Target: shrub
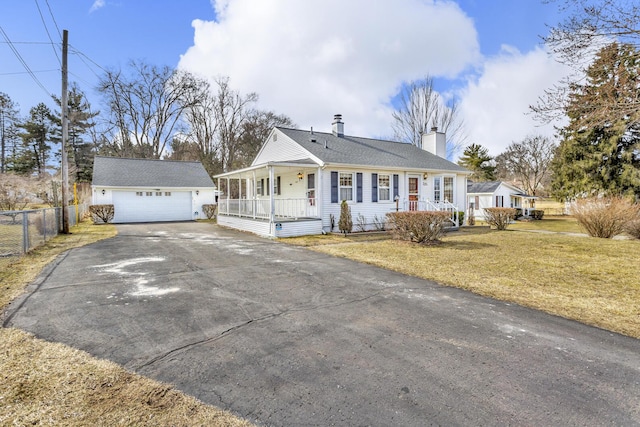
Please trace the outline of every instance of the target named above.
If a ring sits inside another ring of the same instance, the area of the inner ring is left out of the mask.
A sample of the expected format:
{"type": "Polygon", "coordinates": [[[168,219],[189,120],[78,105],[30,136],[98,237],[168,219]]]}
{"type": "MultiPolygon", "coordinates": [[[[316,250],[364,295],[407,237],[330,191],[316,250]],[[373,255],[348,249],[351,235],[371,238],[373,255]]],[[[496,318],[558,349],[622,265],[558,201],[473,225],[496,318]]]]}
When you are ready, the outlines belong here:
{"type": "Polygon", "coordinates": [[[580,225],[591,237],[606,238],[611,238],[625,231],[630,223],[637,220],[640,207],[626,199],[619,197],[611,197],[607,198],[595,198],[581,199],[575,202],[570,211],[580,225]]]}
{"type": "Polygon", "coordinates": [[[418,243],[434,243],[440,240],[444,233],[446,225],[450,218],[450,213],[442,211],[408,211],[406,212],[393,212],[386,215],[388,219],[389,228],[395,238],[406,240],[418,243]]]}
{"type": "Polygon", "coordinates": [[[98,223],[100,221],[104,223],[109,223],[114,217],[115,210],[114,205],[110,204],[104,205],[93,205],[89,206],[89,211],[91,215],[92,219],[94,223],[98,223]]]}
{"type": "Polygon", "coordinates": [[[203,204],[202,207],[202,211],[204,212],[208,219],[210,219],[214,218],[216,214],[217,206],[216,204],[203,204]]]}
{"type": "Polygon", "coordinates": [[[464,223],[465,213],[464,211],[458,211],[457,214],[458,220],[458,224],[461,225],[464,223]]]}
{"type": "Polygon", "coordinates": [[[625,226],[625,231],[631,236],[636,239],[640,239],[640,214],[633,219],[628,222],[625,226]]]}
{"type": "Polygon", "coordinates": [[[523,210],[520,208],[514,208],[516,209],[516,213],[514,219],[516,219],[516,220],[522,217],[523,215],[523,210]]]}
{"type": "Polygon", "coordinates": [[[360,213],[359,213],[357,217],[356,218],[356,227],[357,231],[364,232],[367,230],[367,224],[365,216],[360,213]]]}
{"type": "Polygon", "coordinates": [[[508,226],[511,221],[515,218],[516,213],[516,209],[512,208],[497,207],[495,208],[484,208],[485,216],[485,220],[490,226],[494,227],[498,230],[505,230],[508,226]]]}
{"type": "Polygon", "coordinates": [[[376,214],[373,219],[373,224],[376,230],[379,231],[385,231],[386,227],[386,218],[384,217],[380,217],[376,214]]]}
{"type": "Polygon", "coordinates": [[[537,209],[539,210],[530,210],[530,216],[535,220],[542,220],[544,215],[544,210],[543,210],[537,209]]]}
{"type": "Polygon", "coordinates": [[[341,208],[340,215],[338,223],[338,227],[340,231],[346,235],[346,234],[351,232],[353,228],[353,222],[350,208],[345,199],[341,203],[341,208]]]}

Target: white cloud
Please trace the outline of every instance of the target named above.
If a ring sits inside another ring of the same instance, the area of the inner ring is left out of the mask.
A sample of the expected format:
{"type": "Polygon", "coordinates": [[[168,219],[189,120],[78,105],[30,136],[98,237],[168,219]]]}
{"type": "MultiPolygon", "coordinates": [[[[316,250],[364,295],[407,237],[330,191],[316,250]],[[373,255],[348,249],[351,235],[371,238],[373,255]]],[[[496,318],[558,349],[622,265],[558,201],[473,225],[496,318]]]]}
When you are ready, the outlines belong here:
{"type": "Polygon", "coordinates": [[[461,93],[461,111],[464,118],[470,143],[476,143],[487,147],[492,155],[498,155],[512,142],[519,142],[529,135],[537,134],[553,137],[555,132],[552,124],[542,125],[535,120],[529,109],[529,105],[535,105],[544,92],[572,71],[569,68],[558,63],[543,49],[538,47],[524,54],[509,46],[503,46],[502,52],[497,56],[486,60],[479,76],[470,80],[467,87],[461,93]]]}
{"type": "Polygon", "coordinates": [[[105,6],[105,1],[103,0],[95,0],[91,7],[89,11],[89,13],[91,13],[105,6]]]}
{"type": "Polygon", "coordinates": [[[414,0],[374,2],[367,0],[260,0],[213,0],[217,21],[195,20],[192,24],[195,30],[194,45],[182,56],[179,67],[208,77],[229,76],[233,87],[243,93],[256,92],[260,95],[259,107],[288,115],[303,129],[311,126],[320,131],[328,131],[334,113],[343,113],[346,134],[373,136],[390,135],[390,98],[396,94],[403,82],[423,77],[427,74],[434,76],[455,77],[480,59],[476,30],[471,19],[453,2],[414,0]]]}

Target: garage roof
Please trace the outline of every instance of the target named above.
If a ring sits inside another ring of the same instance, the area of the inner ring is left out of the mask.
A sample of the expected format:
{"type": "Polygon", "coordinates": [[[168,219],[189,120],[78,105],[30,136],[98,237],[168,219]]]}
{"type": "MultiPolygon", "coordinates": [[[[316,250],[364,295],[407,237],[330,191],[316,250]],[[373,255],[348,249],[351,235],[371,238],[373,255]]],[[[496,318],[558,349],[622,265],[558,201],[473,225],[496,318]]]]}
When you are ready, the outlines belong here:
{"type": "Polygon", "coordinates": [[[114,187],[160,187],[164,188],[173,187],[215,187],[214,183],[200,162],[159,160],[151,159],[139,159],[96,156],[94,162],[92,185],[114,187]]]}

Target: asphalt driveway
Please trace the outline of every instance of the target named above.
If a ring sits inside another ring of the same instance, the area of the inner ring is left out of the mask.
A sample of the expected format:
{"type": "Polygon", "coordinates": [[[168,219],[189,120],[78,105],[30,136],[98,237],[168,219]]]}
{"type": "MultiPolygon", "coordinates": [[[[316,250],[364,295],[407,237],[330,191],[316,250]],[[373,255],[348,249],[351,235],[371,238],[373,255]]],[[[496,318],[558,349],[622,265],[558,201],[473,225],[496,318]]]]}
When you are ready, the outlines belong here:
{"type": "Polygon", "coordinates": [[[22,298],[12,304],[4,315],[4,326],[19,327],[45,339],[62,342],[116,362],[133,371],[174,384],[177,388],[261,425],[285,426],[330,425],[358,426],[493,425],[640,425],[640,341],[423,280],[202,223],[119,225],[117,237],[68,252],[49,267],[22,298]]]}

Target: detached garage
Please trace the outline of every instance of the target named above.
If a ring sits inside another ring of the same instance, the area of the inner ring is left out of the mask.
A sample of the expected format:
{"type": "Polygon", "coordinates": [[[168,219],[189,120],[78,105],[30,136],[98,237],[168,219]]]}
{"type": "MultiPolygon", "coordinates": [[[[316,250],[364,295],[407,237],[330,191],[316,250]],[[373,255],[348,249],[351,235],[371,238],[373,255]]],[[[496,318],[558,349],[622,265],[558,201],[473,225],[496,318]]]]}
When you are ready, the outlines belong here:
{"type": "Polygon", "coordinates": [[[200,162],[195,162],[121,158],[96,156],[94,162],[92,188],[92,204],[113,204],[115,211],[113,223],[173,221],[182,221],[206,218],[202,210],[202,205],[215,203],[215,185],[200,162]]]}

